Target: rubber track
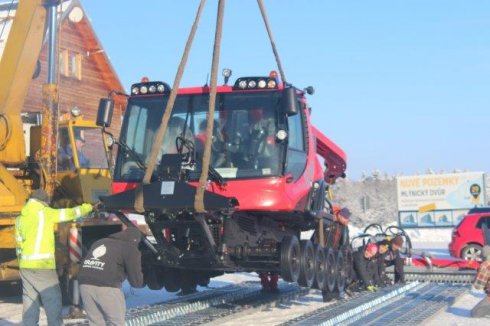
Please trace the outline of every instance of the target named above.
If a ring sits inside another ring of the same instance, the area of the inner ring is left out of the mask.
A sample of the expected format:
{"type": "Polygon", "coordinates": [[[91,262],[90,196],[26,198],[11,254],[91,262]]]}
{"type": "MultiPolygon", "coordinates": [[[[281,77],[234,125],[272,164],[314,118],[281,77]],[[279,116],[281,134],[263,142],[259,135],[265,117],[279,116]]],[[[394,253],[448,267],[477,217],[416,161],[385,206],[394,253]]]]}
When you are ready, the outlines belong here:
{"type": "Polygon", "coordinates": [[[454,285],[429,283],[424,286],[424,287],[416,291],[411,291],[404,296],[394,302],[391,302],[382,308],[376,307],[366,317],[347,320],[346,324],[358,326],[383,325],[389,325],[393,326],[400,325],[423,325],[425,320],[431,317],[442,309],[454,303],[457,297],[464,293],[468,290],[468,286],[459,284],[454,285]]]}
{"type": "Polygon", "coordinates": [[[221,304],[209,306],[208,308],[183,315],[176,316],[172,318],[153,323],[151,325],[179,326],[182,325],[199,325],[217,320],[225,317],[242,313],[249,313],[262,306],[280,303],[286,300],[291,300],[296,297],[305,295],[309,293],[309,289],[299,287],[298,285],[281,282],[279,285],[279,291],[275,293],[273,292],[262,292],[259,285],[256,286],[255,291],[234,300],[230,300],[221,304]]]}
{"type": "Polygon", "coordinates": [[[404,293],[414,288],[422,287],[424,285],[417,282],[404,285],[394,285],[388,288],[384,288],[377,292],[373,293],[367,292],[355,293],[353,297],[340,300],[335,303],[316,310],[304,315],[281,324],[282,326],[299,325],[344,325],[346,320],[347,320],[353,316],[359,315],[374,305],[380,306],[385,302],[390,302],[395,298],[403,296],[404,293]]]}
{"type": "Polygon", "coordinates": [[[255,282],[246,282],[239,285],[232,285],[212,290],[185,296],[181,298],[157,304],[140,306],[132,309],[126,314],[125,326],[144,325],[149,325],[168,320],[203,310],[215,305],[224,304],[231,301],[248,296],[252,293],[256,292],[259,287],[255,282]]]}
{"type": "MultiPolygon", "coordinates": [[[[471,284],[474,280],[476,276],[476,271],[449,271],[447,270],[443,271],[437,270],[439,271],[411,271],[405,272],[405,282],[411,282],[415,281],[424,282],[445,283],[456,284],[471,284]]],[[[392,280],[394,278],[394,274],[388,271],[387,274],[392,280]]]]}

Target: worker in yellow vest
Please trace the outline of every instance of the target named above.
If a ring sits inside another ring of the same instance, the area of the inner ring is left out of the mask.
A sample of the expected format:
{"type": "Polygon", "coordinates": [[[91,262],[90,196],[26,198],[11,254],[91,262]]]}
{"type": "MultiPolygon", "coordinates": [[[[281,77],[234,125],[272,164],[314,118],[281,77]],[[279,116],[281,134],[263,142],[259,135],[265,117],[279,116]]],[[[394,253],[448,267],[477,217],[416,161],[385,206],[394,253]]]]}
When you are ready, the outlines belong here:
{"type": "Polygon", "coordinates": [[[23,288],[23,324],[27,326],[38,325],[41,302],[45,310],[47,317],[48,325],[62,325],[62,309],[61,292],[56,271],[54,225],[56,223],[73,220],[79,217],[89,214],[93,209],[92,205],[87,203],[72,208],[56,209],[49,207],[50,198],[44,190],[38,189],[33,191],[29,199],[16,220],[16,242],[19,265],[23,288]]]}

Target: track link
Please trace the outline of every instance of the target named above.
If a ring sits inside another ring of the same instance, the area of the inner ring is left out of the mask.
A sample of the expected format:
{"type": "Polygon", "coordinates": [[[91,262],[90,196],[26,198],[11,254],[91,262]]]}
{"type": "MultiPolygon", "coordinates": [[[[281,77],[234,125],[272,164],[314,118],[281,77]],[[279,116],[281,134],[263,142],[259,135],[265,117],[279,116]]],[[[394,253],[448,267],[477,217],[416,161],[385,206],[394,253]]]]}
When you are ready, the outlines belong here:
{"type": "Polygon", "coordinates": [[[401,297],[408,291],[423,286],[423,284],[415,282],[404,285],[395,285],[381,290],[375,293],[364,292],[358,293],[349,299],[340,300],[336,303],[316,310],[282,324],[282,326],[299,325],[303,326],[310,325],[345,325],[347,320],[355,316],[362,316],[369,313],[374,306],[381,306],[385,303],[390,302],[394,299],[401,297]]]}
{"type": "Polygon", "coordinates": [[[302,288],[294,284],[280,283],[278,292],[262,292],[260,285],[257,283],[252,286],[253,290],[244,295],[235,297],[218,304],[210,305],[206,308],[190,313],[180,315],[164,320],[160,320],[152,325],[178,326],[183,325],[200,325],[206,323],[212,322],[218,319],[222,320],[224,317],[233,315],[234,316],[240,313],[249,313],[256,309],[260,309],[261,306],[268,305],[275,302],[279,302],[303,295],[305,295],[310,291],[306,288],[302,288]]]}
{"type": "MultiPolygon", "coordinates": [[[[405,266],[405,282],[411,282],[415,281],[424,282],[442,283],[459,284],[469,284],[473,282],[476,276],[476,270],[459,270],[448,268],[436,268],[430,269],[418,267],[413,267],[405,266]]],[[[387,271],[387,276],[394,280],[394,275],[392,270],[387,271]]]]}

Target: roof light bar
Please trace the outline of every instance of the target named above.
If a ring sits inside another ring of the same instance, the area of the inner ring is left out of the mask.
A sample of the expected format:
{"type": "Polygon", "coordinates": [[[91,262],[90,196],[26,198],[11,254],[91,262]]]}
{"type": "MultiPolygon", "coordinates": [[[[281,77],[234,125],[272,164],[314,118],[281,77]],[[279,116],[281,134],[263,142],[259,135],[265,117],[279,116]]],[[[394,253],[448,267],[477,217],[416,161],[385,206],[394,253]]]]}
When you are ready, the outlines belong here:
{"type": "Polygon", "coordinates": [[[132,95],[136,95],[157,94],[170,93],[171,89],[169,85],[166,83],[157,81],[153,82],[147,81],[149,82],[143,82],[135,84],[132,85],[131,89],[131,93],[132,95]]]}
{"type": "Polygon", "coordinates": [[[265,77],[259,76],[261,77],[242,77],[237,79],[232,89],[246,90],[261,89],[277,89],[278,85],[277,81],[273,78],[269,77],[265,77]]]}

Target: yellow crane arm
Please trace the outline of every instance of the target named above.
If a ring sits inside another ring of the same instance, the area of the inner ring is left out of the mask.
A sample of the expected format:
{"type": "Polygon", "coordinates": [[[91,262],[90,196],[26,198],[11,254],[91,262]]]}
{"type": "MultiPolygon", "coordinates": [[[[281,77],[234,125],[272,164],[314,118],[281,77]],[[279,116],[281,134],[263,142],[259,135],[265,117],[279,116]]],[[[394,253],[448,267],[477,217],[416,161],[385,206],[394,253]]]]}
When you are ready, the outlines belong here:
{"type": "Polygon", "coordinates": [[[0,162],[10,165],[21,164],[25,159],[25,143],[20,115],[36,65],[42,45],[46,21],[46,10],[44,6],[44,0],[24,0],[19,3],[9,36],[0,63],[0,115],[4,117],[0,122],[0,162]]]}

